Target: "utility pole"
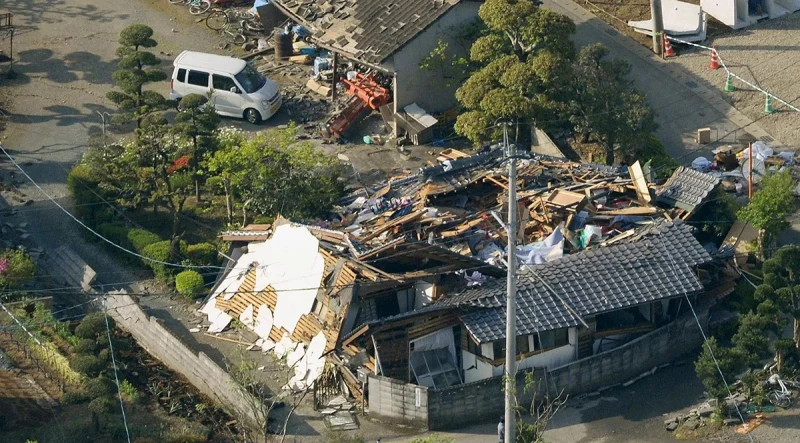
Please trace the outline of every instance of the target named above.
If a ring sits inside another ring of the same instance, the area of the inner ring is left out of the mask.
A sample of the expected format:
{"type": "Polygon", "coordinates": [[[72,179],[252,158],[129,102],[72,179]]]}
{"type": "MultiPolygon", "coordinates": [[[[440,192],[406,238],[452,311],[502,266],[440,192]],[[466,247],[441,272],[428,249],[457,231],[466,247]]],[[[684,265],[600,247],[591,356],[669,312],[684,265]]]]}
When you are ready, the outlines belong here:
{"type": "Polygon", "coordinates": [[[516,170],[515,145],[509,144],[508,133],[508,123],[504,122],[503,133],[504,143],[509,161],[508,223],[507,230],[508,243],[507,274],[507,299],[505,375],[505,415],[504,422],[505,434],[504,438],[505,443],[515,443],[515,407],[516,379],[516,282],[516,258],[515,251],[517,231],[517,213],[518,209],[516,191],[516,170]]]}
{"type": "Polygon", "coordinates": [[[661,4],[661,0],[650,0],[650,4],[653,30],[653,50],[655,54],[661,56],[663,52],[664,27],[663,22],[661,4]]]}

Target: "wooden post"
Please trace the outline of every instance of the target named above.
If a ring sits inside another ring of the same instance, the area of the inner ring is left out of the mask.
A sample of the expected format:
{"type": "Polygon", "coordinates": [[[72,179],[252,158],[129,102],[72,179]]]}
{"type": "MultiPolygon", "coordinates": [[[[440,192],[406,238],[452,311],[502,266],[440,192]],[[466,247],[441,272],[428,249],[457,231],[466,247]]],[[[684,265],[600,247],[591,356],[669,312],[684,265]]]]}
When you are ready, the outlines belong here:
{"type": "Polygon", "coordinates": [[[335,105],[338,97],[337,90],[338,74],[337,76],[338,66],[338,53],[334,52],[333,57],[333,64],[332,68],[333,72],[332,81],[331,100],[335,107],[335,105]]]}

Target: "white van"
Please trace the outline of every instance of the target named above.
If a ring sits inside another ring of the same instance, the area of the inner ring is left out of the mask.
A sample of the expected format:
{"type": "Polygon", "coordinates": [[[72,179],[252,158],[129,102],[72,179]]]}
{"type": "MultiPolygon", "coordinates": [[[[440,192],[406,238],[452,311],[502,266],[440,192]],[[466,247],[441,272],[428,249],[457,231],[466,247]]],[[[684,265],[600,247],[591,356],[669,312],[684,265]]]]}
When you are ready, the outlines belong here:
{"type": "Polygon", "coordinates": [[[283,102],[278,85],[273,81],[263,76],[243,60],[230,57],[197,52],[184,51],[175,59],[171,82],[170,100],[177,100],[186,95],[194,93],[206,96],[212,90],[212,99],[217,113],[221,115],[247,119],[250,123],[256,124],[269,118],[277,112],[283,102]]]}

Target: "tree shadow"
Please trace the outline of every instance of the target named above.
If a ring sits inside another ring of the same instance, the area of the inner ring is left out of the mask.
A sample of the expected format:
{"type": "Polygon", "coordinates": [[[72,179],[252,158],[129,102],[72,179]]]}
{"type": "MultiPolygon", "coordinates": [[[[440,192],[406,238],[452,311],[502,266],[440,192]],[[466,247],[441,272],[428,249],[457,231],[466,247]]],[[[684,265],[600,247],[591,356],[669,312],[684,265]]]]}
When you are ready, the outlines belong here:
{"type": "Polygon", "coordinates": [[[54,57],[54,52],[47,48],[24,50],[18,54],[18,59],[14,64],[14,70],[22,78],[11,83],[29,83],[31,78],[40,77],[56,83],[65,84],[82,80],[92,84],[112,84],[112,74],[117,68],[116,61],[103,61],[98,55],[85,51],[80,51],[69,53],[62,58],[54,57]]]}
{"type": "Polygon", "coordinates": [[[93,22],[102,23],[109,23],[116,20],[125,20],[129,18],[129,14],[118,14],[114,8],[101,7],[94,4],[70,5],[64,0],[43,1],[37,0],[8,0],[4,5],[6,9],[14,14],[15,27],[25,32],[29,32],[43,26],[66,22],[79,18],[93,22]]]}

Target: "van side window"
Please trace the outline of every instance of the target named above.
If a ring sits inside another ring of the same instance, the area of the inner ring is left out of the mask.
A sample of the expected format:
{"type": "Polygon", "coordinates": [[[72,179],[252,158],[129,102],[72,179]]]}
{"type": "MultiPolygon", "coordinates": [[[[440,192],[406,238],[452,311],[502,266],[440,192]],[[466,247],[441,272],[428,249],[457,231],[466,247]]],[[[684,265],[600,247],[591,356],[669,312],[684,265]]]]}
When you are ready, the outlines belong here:
{"type": "Polygon", "coordinates": [[[190,70],[188,77],[188,83],[192,85],[207,87],[209,86],[209,74],[205,72],[190,70]]]}
{"type": "Polygon", "coordinates": [[[186,69],[182,68],[181,67],[178,71],[176,79],[180,82],[183,83],[186,81],[186,69]]]}
{"type": "Polygon", "coordinates": [[[212,76],[213,86],[214,89],[220,91],[229,91],[236,86],[231,77],[215,74],[212,76]]]}

